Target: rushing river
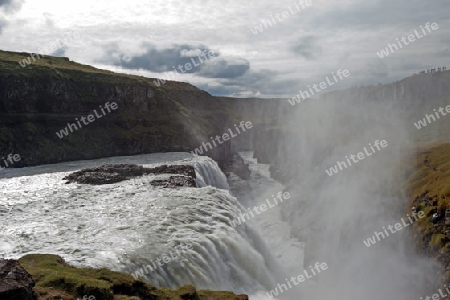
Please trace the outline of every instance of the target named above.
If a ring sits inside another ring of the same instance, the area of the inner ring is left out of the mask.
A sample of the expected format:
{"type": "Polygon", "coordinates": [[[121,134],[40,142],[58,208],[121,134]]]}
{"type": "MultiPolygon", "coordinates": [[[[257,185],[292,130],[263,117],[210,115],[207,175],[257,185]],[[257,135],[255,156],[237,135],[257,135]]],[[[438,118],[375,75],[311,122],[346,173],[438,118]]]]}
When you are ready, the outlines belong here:
{"type": "MultiPolygon", "coordinates": [[[[279,266],[287,252],[297,249],[301,260],[301,248],[296,241],[292,241],[293,247],[286,246],[282,239],[289,235],[289,230],[284,223],[278,221],[279,212],[274,210],[238,226],[231,226],[230,222],[246,209],[231,193],[225,176],[214,161],[207,157],[199,157],[186,153],[165,153],[125,157],[118,157],[17,169],[9,169],[4,171],[0,180],[1,195],[0,202],[0,214],[2,229],[0,235],[0,252],[3,257],[18,258],[28,253],[49,253],[61,255],[68,262],[76,266],[104,267],[137,275],[157,285],[175,287],[185,284],[193,284],[202,289],[232,290],[238,293],[259,293],[272,288],[281,272],[279,266]],[[75,184],[66,184],[62,178],[75,170],[100,165],[107,163],[132,163],[152,167],[163,164],[191,164],[196,168],[198,188],[186,188],[168,189],[151,186],[149,182],[158,176],[151,175],[113,184],[96,186],[75,184]]],[[[262,190],[266,191],[269,184],[275,192],[281,190],[283,186],[268,178],[267,168],[252,162],[253,174],[249,182],[244,182],[233,175],[236,193],[246,205],[263,200],[262,190]],[[241,184],[250,184],[251,188],[247,190],[238,189],[241,184]]],[[[245,156],[251,160],[251,152],[245,156]]]]}
{"type": "MultiPolygon", "coordinates": [[[[329,264],[327,270],[302,283],[278,294],[277,299],[323,300],[338,295],[338,299],[377,299],[378,295],[402,295],[405,300],[420,293],[427,286],[435,269],[428,259],[419,258],[410,245],[412,241],[406,230],[369,248],[363,245],[363,238],[397,218],[393,205],[401,204],[398,200],[379,197],[328,197],[329,191],[339,191],[334,194],[355,192],[338,181],[323,181],[323,188],[314,190],[317,184],[300,183],[291,198],[251,217],[239,225],[235,221],[255,206],[261,207],[286,188],[269,177],[268,165],[258,164],[252,157],[252,152],[243,152],[243,156],[252,171],[250,179],[245,181],[232,174],[227,178],[212,159],[184,153],[164,153],[73,162],[18,169],[8,169],[1,172],[0,186],[2,193],[0,199],[0,256],[16,259],[28,253],[56,253],[75,266],[104,267],[143,278],[158,286],[178,287],[190,283],[201,289],[226,290],[249,294],[251,299],[270,299],[267,294],[308,270],[317,261],[329,264]],[[62,178],[74,170],[106,164],[130,163],[153,167],[163,164],[185,164],[195,166],[198,188],[164,188],[151,186],[150,181],[167,175],[149,175],[118,183],[98,186],[74,184],[66,184],[62,178]],[[367,208],[360,214],[348,209],[349,204],[364,200],[367,208]],[[420,285],[408,287],[416,277],[420,285]]],[[[361,180],[357,173],[348,172],[338,178],[357,183],[361,180]]]]}

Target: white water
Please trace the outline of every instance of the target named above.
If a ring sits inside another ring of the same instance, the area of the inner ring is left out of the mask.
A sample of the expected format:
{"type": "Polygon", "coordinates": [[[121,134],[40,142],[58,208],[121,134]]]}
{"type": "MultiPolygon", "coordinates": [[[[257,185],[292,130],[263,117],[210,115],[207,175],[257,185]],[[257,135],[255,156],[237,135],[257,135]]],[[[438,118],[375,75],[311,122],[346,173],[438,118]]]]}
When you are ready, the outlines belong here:
{"type": "Polygon", "coordinates": [[[204,187],[209,185],[215,187],[228,190],[230,188],[225,175],[221,171],[218,167],[217,163],[208,157],[202,156],[196,156],[196,159],[192,161],[192,165],[195,167],[197,176],[196,180],[198,187],[204,187]]]}
{"type": "MultiPolygon", "coordinates": [[[[303,269],[304,251],[304,243],[299,242],[298,239],[292,237],[291,228],[288,223],[284,222],[280,210],[281,207],[292,200],[293,198],[285,200],[274,207],[270,208],[258,215],[256,214],[248,224],[252,225],[258,229],[275,257],[277,262],[287,274],[293,274],[303,269]]],[[[249,192],[237,195],[244,207],[249,208],[263,204],[267,204],[266,200],[271,199],[272,195],[276,195],[284,190],[284,186],[270,178],[269,164],[258,164],[255,158],[253,160],[253,152],[242,152],[241,155],[249,166],[252,172],[249,181],[250,188],[249,192]]]]}
{"type": "Polygon", "coordinates": [[[145,279],[156,285],[176,287],[186,284],[193,284],[202,289],[232,290],[238,293],[251,293],[272,288],[275,283],[274,275],[278,272],[276,265],[260,236],[251,226],[244,224],[234,229],[229,223],[242,208],[236,199],[230,195],[225,177],[215,162],[206,157],[196,157],[186,153],[166,153],[75,162],[5,171],[6,178],[0,180],[0,188],[3,192],[0,201],[0,215],[2,222],[2,230],[0,236],[0,250],[6,257],[17,258],[27,253],[50,253],[59,254],[69,262],[77,266],[103,267],[133,273],[157,258],[174,251],[176,245],[192,243],[192,249],[183,252],[180,259],[171,261],[145,275],[145,279]],[[137,163],[148,167],[171,162],[175,164],[191,164],[195,166],[200,188],[165,189],[153,187],[148,183],[155,176],[143,177],[115,184],[96,186],[72,184],[65,184],[62,178],[71,171],[105,163],[137,163]]]}
{"type": "MultiPolygon", "coordinates": [[[[267,244],[277,263],[282,268],[284,276],[277,276],[277,283],[269,288],[269,290],[274,288],[279,283],[284,283],[287,275],[293,275],[300,274],[303,269],[304,255],[304,243],[293,237],[290,225],[284,221],[280,209],[294,199],[290,198],[275,206],[270,208],[258,215],[254,212],[255,216],[247,224],[258,229],[260,234],[264,239],[267,244]]],[[[269,164],[259,164],[253,157],[253,152],[240,152],[241,155],[249,166],[251,173],[247,189],[241,188],[242,192],[236,192],[242,204],[247,210],[263,204],[267,204],[266,199],[272,199],[273,195],[283,191],[285,187],[276,181],[270,178],[269,164]]],[[[290,299],[298,299],[299,290],[294,287],[293,289],[285,292],[280,296],[286,297],[290,299]]],[[[250,299],[254,299],[263,300],[270,299],[263,290],[250,296],[250,299]]],[[[304,284],[310,286],[313,281],[304,284]]],[[[233,181],[241,182],[236,177],[233,181]]]]}
{"type": "MultiPolygon", "coordinates": [[[[0,214],[2,229],[0,233],[0,255],[16,259],[27,253],[49,253],[58,254],[75,266],[103,267],[132,274],[164,255],[170,256],[180,244],[193,244],[192,250],[182,251],[181,256],[142,276],[154,285],[176,287],[186,284],[193,284],[201,289],[226,290],[250,294],[250,299],[267,300],[266,292],[292,276],[297,276],[304,271],[305,241],[310,244],[309,261],[327,262],[331,269],[280,295],[280,299],[327,299],[337,295],[345,295],[345,299],[376,298],[376,294],[367,294],[367,283],[372,282],[378,286],[394,274],[399,274],[398,283],[378,292],[384,295],[398,294],[417,295],[423,287],[407,287],[415,276],[424,286],[423,277],[431,278],[427,261],[420,260],[407,248],[410,240],[391,238],[367,250],[362,242],[365,235],[386,225],[385,217],[363,228],[354,207],[349,207],[350,195],[338,202],[323,201],[336,198],[324,197],[322,192],[313,193],[314,184],[301,183],[302,195],[291,195],[298,200],[288,200],[256,216],[242,225],[232,227],[230,221],[249,208],[262,204],[269,198],[284,189],[282,185],[269,178],[268,165],[257,164],[252,158],[252,152],[242,153],[252,172],[250,180],[242,181],[233,174],[230,178],[232,192],[239,200],[229,194],[227,180],[215,162],[206,157],[199,157],[186,153],[170,153],[110,158],[20,169],[6,169],[2,175],[8,177],[0,179],[0,214]],[[105,163],[134,163],[150,167],[162,164],[191,164],[196,168],[198,188],[165,189],[151,186],[149,182],[159,176],[147,176],[114,184],[100,186],[65,184],[62,178],[74,170],[100,165],[105,163]],[[367,267],[359,265],[360,261],[366,261],[367,267]],[[347,226],[359,223],[361,228],[347,226]],[[327,213],[328,219],[319,218],[327,213]],[[417,270],[423,270],[425,274],[418,274],[417,270]]],[[[366,209],[378,216],[380,207],[388,203],[370,200],[366,209]]],[[[339,179],[335,187],[344,186],[339,179]]]]}

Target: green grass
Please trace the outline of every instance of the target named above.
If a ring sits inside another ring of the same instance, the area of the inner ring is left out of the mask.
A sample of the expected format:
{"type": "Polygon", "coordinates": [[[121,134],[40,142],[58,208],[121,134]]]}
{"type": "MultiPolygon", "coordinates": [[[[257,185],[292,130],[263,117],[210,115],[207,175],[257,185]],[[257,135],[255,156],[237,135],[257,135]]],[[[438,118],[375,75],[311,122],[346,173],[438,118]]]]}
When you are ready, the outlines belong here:
{"type": "Polygon", "coordinates": [[[433,234],[431,238],[430,245],[431,248],[435,250],[439,250],[444,246],[445,240],[445,235],[443,234],[433,234]]]}
{"type": "Polygon", "coordinates": [[[32,277],[37,281],[33,291],[38,295],[38,300],[56,299],[69,300],[73,300],[81,298],[85,295],[92,295],[96,297],[96,300],[136,300],[143,299],[166,300],[179,300],[183,299],[202,300],[244,300],[249,298],[245,295],[236,295],[230,292],[216,291],[197,291],[195,287],[190,285],[181,287],[175,290],[168,288],[158,288],[141,280],[137,280],[129,274],[111,271],[103,268],[99,269],[87,268],[76,268],[69,265],[60,257],[56,255],[44,254],[31,254],[18,259],[20,263],[32,277]],[[54,298],[57,294],[58,298],[54,298]]]}
{"type": "Polygon", "coordinates": [[[85,295],[92,295],[99,299],[103,299],[107,300],[114,299],[114,290],[121,289],[124,291],[129,290],[130,292],[129,296],[134,296],[131,291],[135,290],[150,294],[157,289],[141,281],[137,281],[130,275],[122,273],[114,272],[104,269],[76,268],[67,265],[59,256],[53,255],[35,255],[33,254],[24,256],[19,260],[21,265],[30,273],[37,282],[35,287],[39,293],[43,296],[47,294],[54,294],[56,290],[72,296],[81,298],[85,295]]]}
{"type": "Polygon", "coordinates": [[[415,201],[421,200],[422,196],[426,195],[430,198],[436,200],[442,209],[450,209],[450,143],[446,143],[433,147],[433,148],[420,151],[411,165],[413,169],[409,178],[409,189],[411,197],[413,197],[415,201]]]}
{"type": "Polygon", "coordinates": [[[22,52],[13,52],[0,50],[0,76],[9,76],[31,78],[45,78],[70,79],[76,82],[82,82],[99,81],[119,84],[124,83],[154,85],[151,80],[145,77],[113,72],[106,70],[98,69],[92,66],[78,63],[71,61],[68,58],[60,57],[45,56],[34,61],[31,59],[31,64],[26,67],[22,67],[18,62],[30,57],[30,53],[22,52]]]}
{"type": "MultiPolygon", "coordinates": [[[[450,230],[450,227],[445,226],[443,217],[436,225],[432,223],[432,215],[436,210],[445,216],[445,211],[450,208],[450,143],[443,143],[435,144],[421,149],[411,160],[406,163],[407,167],[405,167],[406,172],[409,176],[406,188],[409,196],[408,209],[409,213],[412,206],[425,212],[426,217],[421,219],[414,223],[413,230],[413,235],[420,250],[436,258],[447,266],[450,262],[449,258],[445,253],[450,252],[450,244],[445,235],[445,231],[450,230]],[[421,200],[425,195],[433,204],[429,206],[421,200]]],[[[446,280],[450,280],[450,272],[446,273],[446,280]]]]}

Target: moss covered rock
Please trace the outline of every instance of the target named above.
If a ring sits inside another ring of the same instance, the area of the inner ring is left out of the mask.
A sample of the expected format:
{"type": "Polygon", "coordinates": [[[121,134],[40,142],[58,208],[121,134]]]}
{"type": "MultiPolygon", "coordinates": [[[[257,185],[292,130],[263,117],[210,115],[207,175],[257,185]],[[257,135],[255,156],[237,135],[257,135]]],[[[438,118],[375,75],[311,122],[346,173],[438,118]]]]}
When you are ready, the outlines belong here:
{"type": "Polygon", "coordinates": [[[36,283],[33,290],[39,300],[55,299],[70,300],[86,299],[90,296],[94,296],[96,300],[139,300],[141,299],[150,300],[245,300],[249,297],[245,295],[236,295],[232,292],[212,291],[197,291],[195,287],[188,285],[175,290],[167,288],[158,288],[140,280],[137,280],[129,274],[111,271],[103,268],[99,269],[87,268],[76,268],[67,264],[60,256],[45,254],[32,254],[22,257],[19,261],[20,263],[27,272],[31,274],[36,283]]]}

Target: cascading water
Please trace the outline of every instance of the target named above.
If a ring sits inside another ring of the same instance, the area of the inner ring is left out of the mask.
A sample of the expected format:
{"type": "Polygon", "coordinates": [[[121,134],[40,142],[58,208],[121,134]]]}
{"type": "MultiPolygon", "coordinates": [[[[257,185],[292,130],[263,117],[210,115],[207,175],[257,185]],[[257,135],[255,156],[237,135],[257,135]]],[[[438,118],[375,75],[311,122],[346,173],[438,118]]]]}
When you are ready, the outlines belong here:
{"type": "Polygon", "coordinates": [[[220,169],[216,162],[208,157],[202,156],[196,156],[196,159],[192,163],[196,171],[197,177],[196,182],[199,187],[204,187],[208,185],[223,189],[228,189],[230,188],[226,177],[220,169]]]}
{"type": "MultiPolygon", "coordinates": [[[[238,203],[227,191],[209,187],[201,189],[190,189],[187,196],[186,190],[179,193],[173,193],[170,198],[165,200],[165,204],[170,211],[167,216],[167,220],[159,224],[155,234],[149,235],[152,239],[145,243],[131,255],[137,268],[148,266],[144,276],[148,281],[161,285],[179,286],[190,282],[201,288],[226,289],[244,293],[246,287],[253,287],[259,289],[269,286],[274,282],[270,270],[271,263],[269,255],[253,230],[246,225],[235,229],[230,226],[230,220],[236,216],[238,203]],[[178,258],[160,267],[155,260],[164,254],[178,258]],[[181,244],[191,244],[192,249],[176,252],[175,247],[181,244]],[[164,245],[164,251],[155,248],[155,236],[158,242],[164,245]]],[[[153,230],[149,227],[144,227],[146,231],[153,230]]]]}
{"type": "Polygon", "coordinates": [[[276,264],[258,233],[247,223],[233,228],[229,223],[244,209],[227,189],[229,183],[214,161],[206,157],[197,157],[184,153],[170,153],[101,159],[5,171],[6,178],[0,179],[0,188],[3,192],[0,201],[0,213],[2,220],[2,231],[0,235],[0,251],[8,257],[17,258],[27,253],[48,253],[59,254],[69,262],[77,266],[103,267],[138,275],[157,285],[175,287],[186,284],[192,284],[202,289],[232,290],[238,293],[249,293],[268,289],[276,283],[275,274],[279,273],[276,264]],[[161,164],[190,164],[195,166],[199,188],[166,189],[153,187],[148,183],[152,176],[146,176],[114,184],[97,186],[72,184],[65,184],[62,178],[73,170],[99,165],[106,163],[135,163],[150,167],[161,164]],[[180,245],[191,245],[177,253],[180,245]],[[140,273],[142,267],[146,272],[140,273]]]}

